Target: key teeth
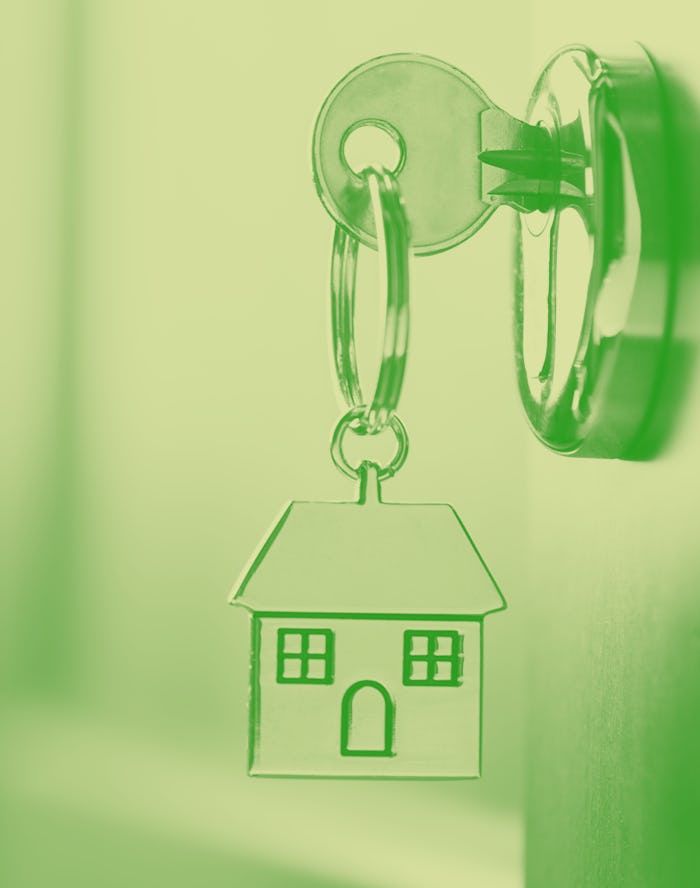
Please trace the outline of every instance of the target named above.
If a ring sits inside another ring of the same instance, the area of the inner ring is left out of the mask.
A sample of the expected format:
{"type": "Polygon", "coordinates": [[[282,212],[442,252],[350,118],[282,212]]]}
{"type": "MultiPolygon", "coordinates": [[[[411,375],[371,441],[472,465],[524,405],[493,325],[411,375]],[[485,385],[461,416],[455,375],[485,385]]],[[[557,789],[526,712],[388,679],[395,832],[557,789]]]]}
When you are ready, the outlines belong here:
{"type": "Polygon", "coordinates": [[[542,179],[547,178],[553,180],[557,178],[559,174],[558,165],[555,158],[534,150],[522,148],[524,149],[511,149],[483,150],[478,156],[481,162],[491,166],[534,179],[542,179]]]}
{"type": "Polygon", "coordinates": [[[584,177],[587,163],[585,158],[575,153],[555,149],[550,132],[542,127],[530,125],[507,114],[499,109],[490,109],[480,115],[482,150],[478,156],[482,166],[482,199],[491,204],[509,204],[521,212],[546,211],[556,204],[576,204],[585,200],[584,177]]]}
{"type": "Polygon", "coordinates": [[[559,183],[539,180],[518,180],[512,179],[488,192],[486,199],[493,204],[510,206],[520,212],[527,213],[537,211],[547,213],[554,205],[565,206],[580,206],[585,200],[585,194],[579,189],[563,181],[559,183]]]}
{"type": "Polygon", "coordinates": [[[545,195],[551,198],[562,197],[578,200],[583,200],[585,196],[582,190],[564,181],[559,182],[536,179],[511,179],[487,192],[489,195],[498,197],[509,196],[522,196],[545,195]]]}
{"type": "Polygon", "coordinates": [[[478,157],[481,162],[488,165],[516,173],[524,173],[534,178],[557,177],[563,172],[565,178],[567,172],[574,171],[578,172],[585,169],[586,161],[584,157],[565,151],[561,151],[556,155],[526,148],[514,148],[510,149],[487,149],[480,152],[478,157]]]}

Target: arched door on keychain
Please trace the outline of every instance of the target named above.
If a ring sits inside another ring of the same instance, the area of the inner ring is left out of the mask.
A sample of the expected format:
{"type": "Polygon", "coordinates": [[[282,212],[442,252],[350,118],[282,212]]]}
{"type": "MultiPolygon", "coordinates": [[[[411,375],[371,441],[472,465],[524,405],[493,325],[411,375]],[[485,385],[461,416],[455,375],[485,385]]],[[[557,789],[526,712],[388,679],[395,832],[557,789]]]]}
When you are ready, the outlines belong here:
{"type": "Polygon", "coordinates": [[[393,756],[393,747],[395,712],[395,706],[387,689],[380,682],[369,680],[357,681],[347,689],[341,702],[341,756],[393,756]]]}

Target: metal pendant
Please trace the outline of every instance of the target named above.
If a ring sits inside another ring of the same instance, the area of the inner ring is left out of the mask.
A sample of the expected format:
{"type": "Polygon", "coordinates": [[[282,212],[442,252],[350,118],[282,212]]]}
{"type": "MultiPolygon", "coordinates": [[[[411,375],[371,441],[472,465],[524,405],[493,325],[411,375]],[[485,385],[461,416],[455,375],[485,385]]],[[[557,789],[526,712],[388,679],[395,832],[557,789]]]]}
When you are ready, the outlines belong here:
{"type": "Polygon", "coordinates": [[[234,588],[232,603],[249,609],[252,620],[249,773],[255,776],[378,778],[478,778],[480,759],[483,620],[486,614],[506,608],[502,595],[460,519],[450,505],[382,503],[376,465],[362,463],[358,501],[346,503],[291,502],[234,588]]]}

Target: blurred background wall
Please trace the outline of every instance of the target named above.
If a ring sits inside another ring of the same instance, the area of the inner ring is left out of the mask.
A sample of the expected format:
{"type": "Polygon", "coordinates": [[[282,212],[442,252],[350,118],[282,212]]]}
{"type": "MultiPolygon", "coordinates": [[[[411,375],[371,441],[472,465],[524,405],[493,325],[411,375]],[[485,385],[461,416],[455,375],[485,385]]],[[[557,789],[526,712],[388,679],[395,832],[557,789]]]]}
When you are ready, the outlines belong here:
{"type": "MultiPolygon", "coordinates": [[[[3,385],[2,533],[3,816],[2,862],[7,886],[209,885],[409,888],[449,883],[503,888],[522,884],[526,495],[527,433],[514,390],[510,321],[512,218],[501,210],[476,238],[449,254],[413,263],[411,354],[401,414],[412,436],[410,462],[385,492],[391,500],[452,502],[502,586],[511,609],[487,620],[483,779],[477,782],[432,784],[251,781],[245,775],[248,632],[245,616],[226,607],[227,590],[286,499],[345,499],[353,491],[330,464],[328,438],[340,411],[330,374],[327,317],[331,223],[315,195],[310,168],[311,129],[324,96],[348,69],[375,55],[402,50],[430,53],[467,70],[498,104],[515,113],[523,109],[541,57],[532,58],[532,12],[528,2],[473,8],[457,2],[332,4],[319,2],[237,4],[205,0],[25,0],[4,5],[0,30],[4,127],[2,177],[3,385]]],[[[375,265],[363,254],[360,285],[367,301],[362,342],[369,360],[376,344],[375,265]]]]}

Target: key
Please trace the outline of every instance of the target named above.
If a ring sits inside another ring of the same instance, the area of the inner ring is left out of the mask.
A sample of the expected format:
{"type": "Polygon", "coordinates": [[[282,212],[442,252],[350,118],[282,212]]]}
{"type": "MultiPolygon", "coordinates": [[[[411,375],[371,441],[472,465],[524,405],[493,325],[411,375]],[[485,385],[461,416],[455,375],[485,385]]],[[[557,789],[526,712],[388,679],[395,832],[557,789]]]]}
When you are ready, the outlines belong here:
{"type": "MultiPolygon", "coordinates": [[[[463,72],[439,60],[418,54],[397,54],[376,58],[351,71],[329,94],[316,121],[313,144],[314,179],[319,196],[332,217],[362,243],[376,249],[373,215],[366,189],[349,159],[351,139],[373,129],[391,140],[395,159],[393,172],[397,176],[411,231],[411,246],[416,255],[427,255],[447,250],[478,231],[498,206],[507,204],[522,212],[547,209],[560,194],[560,156],[553,151],[551,134],[543,127],[526,124],[494,105],[481,88],[463,72]]],[[[578,186],[576,157],[570,157],[566,201],[574,202],[583,195],[578,186]]],[[[368,156],[366,165],[379,159],[368,156]]]]}

